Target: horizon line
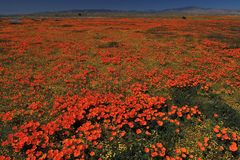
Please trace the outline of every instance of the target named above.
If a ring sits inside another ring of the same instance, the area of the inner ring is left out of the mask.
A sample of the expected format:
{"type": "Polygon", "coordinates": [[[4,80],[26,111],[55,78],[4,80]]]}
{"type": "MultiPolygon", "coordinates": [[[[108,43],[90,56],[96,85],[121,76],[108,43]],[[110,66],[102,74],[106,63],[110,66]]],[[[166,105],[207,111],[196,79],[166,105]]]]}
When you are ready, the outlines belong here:
{"type": "Polygon", "coordinates": [[[185,9],[189,8],[204,9],[214,9],[219,10],[236,11],[240,11],[240,8],[238,9],[221,8],[215,7],[208,7],[190,6],[186,6],[184,7],[176,7],[161,9],[119,9],[101,8],[92,8],[76,9],[77,8],[69,9],[65,9],[47,10],[38,11],[34,12],[35,11],[31,12],[25,11],[17,13],[0,13],[0,15],[8,16],[9,15],[26,15],[30,14],[45,13],[63,12],[72,11],[79,11],[90,10],[94,11],[98,10],[113,11],[130,12],[157,12],[169,10],[185,9]]]}

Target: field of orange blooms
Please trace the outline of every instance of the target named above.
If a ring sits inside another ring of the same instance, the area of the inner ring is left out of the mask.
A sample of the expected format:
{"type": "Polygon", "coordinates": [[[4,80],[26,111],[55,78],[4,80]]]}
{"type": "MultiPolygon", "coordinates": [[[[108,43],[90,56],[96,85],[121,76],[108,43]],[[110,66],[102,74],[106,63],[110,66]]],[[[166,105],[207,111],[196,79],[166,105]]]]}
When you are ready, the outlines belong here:
{"type": "Polygon", "coordinates": [[[10,23],[9,19],[0,19],[0,149],[0,160],[10,159],[47,160],[83,159],[96,160],[125,160],[129,159],[144,160],[162,159],[167,160],[240,160],[240,148],[240,17],[229,17],[191,17],[186,20],[175,18],[75,18],[23,19],[21,23],[15,24],[10,23]]]}

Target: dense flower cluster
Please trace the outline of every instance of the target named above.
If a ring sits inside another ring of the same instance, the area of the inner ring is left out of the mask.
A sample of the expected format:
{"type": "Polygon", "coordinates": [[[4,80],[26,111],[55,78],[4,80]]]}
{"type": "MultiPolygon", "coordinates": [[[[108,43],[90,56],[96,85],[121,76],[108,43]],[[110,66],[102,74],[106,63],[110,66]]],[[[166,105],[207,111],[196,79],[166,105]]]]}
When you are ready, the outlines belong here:
{"type": "Polygon", "coordinates": [[[125,159],[129,157],[133,159],[165,159],[170,160],[199,159],[210,159],[222,157],[226,159],[238,159],[240,151],[240,139],[238,106],[240,83],[240,68],[239,29],[235,26],[240,26],[240,22],[232,17],[224,17],[224,19],[205,19],[201,20],[193,19],[186,20],[176,19],[146,19],[142,18],[130,19],[125,18],[117,19],[72,19],[68,18],[64,19],[23,19],[21,24],[15,25],[8,24],[9,19],[0,19],[0,40],[0,132],[0,160],[16,159],[21,158],[31,160],[38,160],[51,159],[55,160],[70,159],[125,159]],[[228,102],[222,105],[222,98],[228,102]]]}
{"type": "MultiPolygon", "coordinates": [[[[133,130],[138,135],[142,134],[151,135],[151,132],[158,128],[160,129],[166,127],[171,123],[178,127],[179,127],[184,119],[190,120],[194,117],[198,117],[201,113],[196,106],[194,107],[185,106],[181,107],[175,106],[169,106],[165,103],[166,99],[162,97],[151,97],[148,95],[141,92],[145,89],[141,85],[137,84],[132,87],[133,96],[127,97],[123,100],[111,94],[104,96],[99,94],[82,97],[75,96],[62,99],[56,99],[52,111],[52,116],[57,118],[45,124],[41,124],[38,122],[31,121],[24,124],[19,127],[15,128],[16,132],[8,135],[8,139],[1,144],[4,146],[9,145],[13,148],[15,152],[24,151],[29,159],[42,159],[46,158],[55,159],[69,159],[71,156],[85,158],[86,150],[96,148],[101,149],[101,142],[105,137],[110,136],[110,141],[118,137],[124,137],[129,131],[133,130]],[[61,115],[54,115],[62,111],[61,115]],[[63,144],[62,148],[57,146],[63,144]]],[[[161,148],[161,155],[165,156],[165,148],[161,148]]],[[[93,156],[93,153],[89,152],[89,156],[93,156]]],[[[157,152],[152,152],[153,157],[157,152]]],[[[30,105],[31,106],[37,105],[35,103],[30,105]]],[[[157,144],[159,148],[160,143],[157,144]]]]}

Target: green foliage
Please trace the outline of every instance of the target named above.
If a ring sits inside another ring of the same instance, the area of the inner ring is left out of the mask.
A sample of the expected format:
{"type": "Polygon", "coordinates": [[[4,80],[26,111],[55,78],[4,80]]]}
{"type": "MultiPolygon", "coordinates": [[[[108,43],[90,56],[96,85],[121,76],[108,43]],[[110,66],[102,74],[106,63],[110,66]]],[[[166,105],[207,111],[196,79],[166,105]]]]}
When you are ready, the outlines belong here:
{"type": "Polygon", "coordinates": [[[108,42],[99,46],[99,48],[114,48],[119,47],[119,43],[114,41],[110,42],[108,42]]]}

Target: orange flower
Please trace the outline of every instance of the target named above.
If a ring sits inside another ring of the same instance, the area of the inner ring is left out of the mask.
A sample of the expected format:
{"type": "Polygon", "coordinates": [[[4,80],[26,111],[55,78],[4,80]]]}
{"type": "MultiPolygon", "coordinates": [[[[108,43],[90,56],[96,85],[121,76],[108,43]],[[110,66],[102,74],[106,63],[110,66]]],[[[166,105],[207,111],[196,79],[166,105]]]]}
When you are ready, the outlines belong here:
{"type": "Polygon", "coordinates": [[[227,134],[227,128],[223,128],[221,131],[222,134],[227,134]]]}
{"type": "Polygon", "coordinates": [[[90,156],[94,156],[95,154],[95,152],[91,151],[90,154],[90,156]]]}
{"type": "Polygon", "coordinates": [[[234,132],[233,131],[232,136],[233,140],[236,141],[237,139],[237,134],[234,132]]]}
{"type": "Polygon", "coordinates": [[[219,126],[215,126],[214,128],[214,132],[217,133],[219,132],[219,128],[221,128],[219,126]]]}
{"type": "Polygon", "coordinates": [[[153,148],[155,148],[157,147],[153,144],[152,143],[151,148],[155,149],[153,148]]]}
{"type": "Polygon", "coordinates": [[[236,152],[238,149],[237,143],[236,142],[232,142],[230,146],[229,145],[229,150],[233,152],[236,152]]]}
{"type": "Polygon", "coordinates": [[[224,149],[223,145],[222,147],[221,145],[218,149],[219,151],[223,151],[224,149]]]}
{"type": "Polygon", "coordinates": [[[109,140],[111,141],[115,138],[112,137],[110,137],[109,140]]]}
{"type": "Polygon", "coordinates": [[[136,132],[136,134],[140,134],[142,132],[141,129],[137,129],[136,132]]]}
{"type": "Polygon", "coordinates": [[[163,126],[163,122],[161,121],[157,121],[157,123],[159,126],[163,126]]]}
{"type": "Polygon", "coordinates": [[[164,147],[163,146],[162,143],[156,143],[156,146],[160,148],[164,147]]]}
{"type": "Polygon", "coordinates": [[[178,128],[174,131],[177,133],[181,132],[180,131],[180,129],[178,128]]]}
{"type": "Polygon", "coordinates": [[[187,153],[187,149],[185,148],[181,148],[181,150],[183,153],[187,153]]]}
{"type": "Polygon", "coordinates": [[[146,135],[150,135],[152,134],[148,131],[146,131],[145,133],[146,135]]]}
{"type": "Polygon", "coordinates": [[[120,137],[121,137],[125,136],[126,132],[124,131],[120,133],[120,137]]]}
{"type": "Polygon", "coordinates": [[[199,148],[201,151],[205,151],[205,147],[203,146],[201,142],[199,142],[197,143],[199,148]]]}
{"type": "Polygon", "coordinates": [[[186,119],[188,120],[192,119],[191,118],[190,114],[187,114],[186,119]]]}
{"type": "Polygon", "coordinates": [[[128,123],[128,124],[130,128],[133,128],[134,126],[135,125],[131,122],[128,123]]]}
{"type": "Polygon", "coordinates": [[[223,135],[219,133],[220,134],[216,134],[217,137],[219,138],[223,135]]]}
{"type": "Polygon", "coordinates": [[[113,135],[111,136],[114,136],[118,133],[115,132],[110,133],[113,135]]]}
{"type": "Polygon", "coordinates": [[[204,143],[208,143],[209,139],[208,137],[204,137],[204,143]]]}
{"type": "Polygon", "coordinates": [[[183,153],[181,156],[184,158],[188,157],[187,156],[187,155],[183,153]]]}
{"type": "Polygon", "coordinates": [[[149,148],[146,148],[144,149],[145,153],[149,153],[150,149],[149,151],[149,148]]]}
{"type": "Polygon", "coordinates": [[[155,157],[159,154],[156,152],[155,152],[151,153],[152,158],[153,157],[155,157]]]}
{"type": "Polygon", "coordinates": [[[222,137],[223,140],[229,140],[230,139],[227,134],[224,134],[222,137]]]}
{"type": "Polygon", "coordinates": [[[204,137],[204,146],[207,147],[208,145],[209,138],[208,137],[204,137]]]}
{"type": "Polygon", "coordinates": [[[98,150],[99,149],[102,149],[104,147],[101,145],[97,145],[98,150]]]}
{"type": "Polygon", "coordinates": [[[159,152],[159,156],[164,157],[165,156],[165,152],[161,152],[160,154],[159,152]]]}
{"type": "Polygon", "coordinates": [[[181,152],[180,149],[176,149],[175,153],[176,151],[176,154],[179,154],[181,152]]]}
{"type": "Polygon", "coordinates": [[[80,154],[80,150],[74,150],[74,157],[78,157],[80,154]]]}

